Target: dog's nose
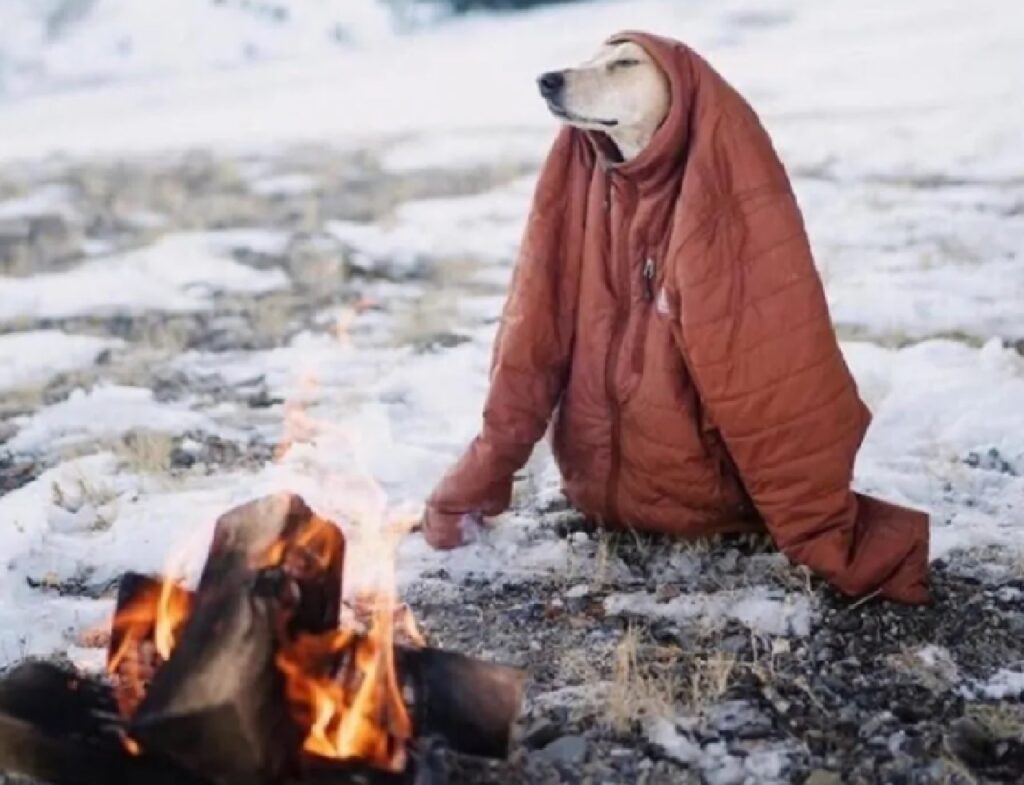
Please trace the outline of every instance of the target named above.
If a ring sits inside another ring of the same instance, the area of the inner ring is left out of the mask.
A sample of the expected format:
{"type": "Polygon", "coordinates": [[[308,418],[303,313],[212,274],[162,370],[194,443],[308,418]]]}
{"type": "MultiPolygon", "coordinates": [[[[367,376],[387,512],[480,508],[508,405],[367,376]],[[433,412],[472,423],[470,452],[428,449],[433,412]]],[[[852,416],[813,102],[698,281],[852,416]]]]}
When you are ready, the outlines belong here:
{"type": "Polygon", "coordinates": [[[554,98],[564,86],[565,80],[563,72],[556,71],[542,74],[537,80],[541,95],[545,98],[554,98]]]}

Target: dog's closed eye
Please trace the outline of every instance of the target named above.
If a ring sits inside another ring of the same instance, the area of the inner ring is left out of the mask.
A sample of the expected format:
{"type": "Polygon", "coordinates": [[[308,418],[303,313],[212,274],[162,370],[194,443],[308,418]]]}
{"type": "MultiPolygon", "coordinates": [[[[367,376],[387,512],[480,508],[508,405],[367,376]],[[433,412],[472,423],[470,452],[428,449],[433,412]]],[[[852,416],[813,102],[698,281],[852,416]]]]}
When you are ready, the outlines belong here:
{"type": "Polygon", "coordinates": [[[623,68],[641,65],[641,60],[626,58],[614,61],[609,65],[609,69],[612,70],[619,68],[623,68]]]}

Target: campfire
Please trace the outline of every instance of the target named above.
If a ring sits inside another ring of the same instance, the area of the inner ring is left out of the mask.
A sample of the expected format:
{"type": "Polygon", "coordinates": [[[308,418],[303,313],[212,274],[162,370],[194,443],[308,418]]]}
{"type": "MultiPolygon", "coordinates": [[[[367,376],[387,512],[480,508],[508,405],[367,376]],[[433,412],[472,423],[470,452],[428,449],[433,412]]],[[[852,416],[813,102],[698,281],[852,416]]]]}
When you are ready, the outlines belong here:
{"type": "Polygon", "coordinates": [[[343,605],[346,539],[338,525],[315,514],[297,495],[282,494],[253,501],[220,517],[195,591],[188,590],[171,578],[128,574],[121,580],[111,632],[106,677],[88,677],[49,663],[26,663],[0,679],[0,769],[63,785],[153,783],[228,785],[320,782],[427,785],[446,782],[444,751],[495,758],[507,756],[512,725],[520,709],[523,672],[425,646],[408,611],[388,592],[343,605]]]}

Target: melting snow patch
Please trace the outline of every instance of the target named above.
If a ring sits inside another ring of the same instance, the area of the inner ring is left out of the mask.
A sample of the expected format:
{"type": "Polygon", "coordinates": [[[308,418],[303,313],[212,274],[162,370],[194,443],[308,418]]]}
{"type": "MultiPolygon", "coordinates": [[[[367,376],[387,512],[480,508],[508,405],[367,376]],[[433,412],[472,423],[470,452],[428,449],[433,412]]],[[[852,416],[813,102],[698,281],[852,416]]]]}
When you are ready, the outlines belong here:
{"type": "Polygon", "coordinates": [[[986,698],[998,700],[1014,699],[1024,696],[1024,671],[1015,671],[1004,668],[999,670],[984,682],[977,681],[973,685],[961,687],[959,692],[967,698],[986,698]]]}
{"type": "Polygon", "coordinates": [[[211,425],[206,417],[185,407],[156,401],[150,389],[112,385],[99,386],[88,392],[78,388],[65,400],[16,421],[21,430],[4,445],[12,453],[30,453],[46,449],[54,450],[90,439],[123,435],[134,428],[178,434],[191,429],[210,429],[211,425]]]}
{"type": "Polygon", "coordinates": [[[1024,493],[1024,455],[1018,434],[1024,433],[1024,359],[995,338],[979,350],[954,341],[929,341],[895,351],[859,341],[843,343],[844,354],[875,416],[857,460],[856,475],[858,489],[931,512],[932,534],[930,554],[934,560],[958,548],[974,548],[992,544],[1020,548],[1024,543],[1024,521],[1012,512],[1024,493]],[[1002,459],[984,462],[970,458],[993,453],[1002,459]]]}
{"type": "Polygon", "coordinates": [[[74,218],[76,214],[72,205],[71,192],[67,186],[59,185],[50,185],[41,187],[25,196],[0,201],[0,220],[38,217],[49,215],[59,215],[69,220],[74,218]]]}
{"type": "Polygon", "coordinates": [[[5,371],[0,382],[0,391],[35,384],[43,383],[59,374],[90,366],[105,349],[119,344],[119,341],[89,336],[68,334],[55,329],[0,335],[0,367],[5,371]]]}
{"type": "Polygon", "coordinates": [[[742,757],[731,754],[724,743],[716,742],[701,746],[680,730],[681,726],[692,724],[691,718],[685,717],[675,720],[657,716],[646,722],[646,733],[649,741],[661,749],[669,757],[685,765],[699,768],[705,781],[712,785],[742,785],[746,783],[782,783],[792,750],[784,744],[773,742],[754,742],[749,744],[742,757]]]}
{"type": "Polygon", "coordinates": [[[643,592],[612,594],[605,599],[605,611],[612,615],[646,616],[684,622],[692,619],[726,617],[735,619],[752,629],[765,634],[783,636],[805,636],[809,634],[813,610],[810,600],[807,596],[788,593],[767,587],[755,587],[747,590],[723,591],[712,594],[702,593],[685,594],[661,603],[654,594],[643,592]]]}
{"type": "Polygon", "coordinates": [[[239,263],[216,251],[219,238],[201,233],[168,235],[151,246],[119,255],[91,260],[65,272],[38,275],[28,278],[8,278],[0,280],[0,320],[23,317],[38,318],[60,318],[98,312],[160,310],[178,311],[199,310],[213,305],[212,296],[218,292],[260,293],[288,286],[288,277],[281,270],[257,270],[239,263]]]}

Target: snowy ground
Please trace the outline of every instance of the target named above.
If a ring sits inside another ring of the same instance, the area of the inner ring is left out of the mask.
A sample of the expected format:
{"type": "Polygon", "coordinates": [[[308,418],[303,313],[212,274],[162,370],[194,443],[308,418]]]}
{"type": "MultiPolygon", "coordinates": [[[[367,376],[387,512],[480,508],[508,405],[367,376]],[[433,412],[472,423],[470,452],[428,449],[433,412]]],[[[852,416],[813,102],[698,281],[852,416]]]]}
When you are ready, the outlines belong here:
{"type": "MultiPolygon", "coordinates": [[[[27,656],[63,656],[92,669],[103,659],[90,633],[108,620],[112,586],[124,570],[158,571],[176,554],[193,575],[217,514],[272,489],[295,488],[322,511],[344,518],[378,499],[362,480],[373,477],[394,504],[417,504],[476,429],[493,332],[540,157],[554,129],[532,92],[535,72],[578,59],[615,28],[646,26],[690,40],[748,94],[772,131],[795,180],[846,354],[875,419],[857,466],[858,487],[931,512],[936,605],[919,611],[845,602],[758,542],[684,544],[595,533],[560,501],[550,460],[541,451],[523,474],[515,508],[472,546],[450,555],[433,554],[415,534],[399,550],[401,586],[438,644],[528,666],[532,681],[521,741],[508,766],[469,769],[465,782],[790,782],[841,770],[844,782],[1012,780],[1024,761],[1024,161],[1020,146],[1021,15],[998,2],[832,3],[631,1],[580,4],[501,19],[470,18],[400,39],[229,69],[161,69],[160,49],[141,66],[94,58],[100,84],[0,103],[0,667],[27,656]],[[317,423],[278,463],[276,445],[293,438],[296,406],[317,423]]],[[[46,55],[54,64],[101,41],[86,36],[46,55]]]]}

